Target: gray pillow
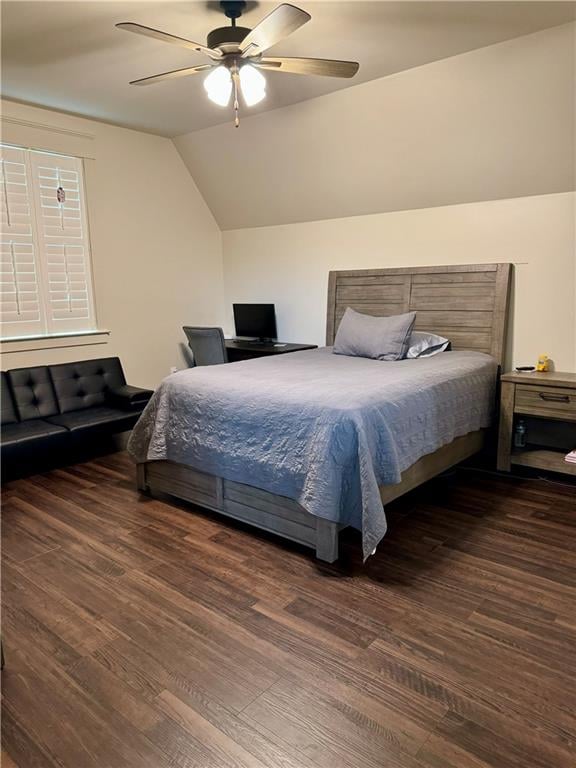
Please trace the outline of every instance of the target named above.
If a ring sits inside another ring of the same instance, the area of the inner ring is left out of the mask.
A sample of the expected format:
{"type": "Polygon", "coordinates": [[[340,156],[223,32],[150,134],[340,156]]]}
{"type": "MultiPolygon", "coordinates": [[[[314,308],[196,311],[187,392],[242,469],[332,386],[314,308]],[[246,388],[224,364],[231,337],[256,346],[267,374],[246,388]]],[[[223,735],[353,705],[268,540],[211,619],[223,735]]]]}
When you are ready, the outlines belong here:
{"type": "Polygon", "coordinates": [[[336,336],[333,352],[337,354],[364,357],[381,360],[393,361],[402,359],[406,354],[408,347],[408,343],[416,317],[416,312],[410,312],[405,314],[385,317],[377,317],[359,313],[348,307],[340,323],[336,336]]]}
{"type": "Polygon", "coordinates": [[[406,357],[410,359],[424,357],[428,357],[444,351],[450,346],[450,341],[444,337],[428,332],[416,332],[411,333],[409,341],[406,357]]]}

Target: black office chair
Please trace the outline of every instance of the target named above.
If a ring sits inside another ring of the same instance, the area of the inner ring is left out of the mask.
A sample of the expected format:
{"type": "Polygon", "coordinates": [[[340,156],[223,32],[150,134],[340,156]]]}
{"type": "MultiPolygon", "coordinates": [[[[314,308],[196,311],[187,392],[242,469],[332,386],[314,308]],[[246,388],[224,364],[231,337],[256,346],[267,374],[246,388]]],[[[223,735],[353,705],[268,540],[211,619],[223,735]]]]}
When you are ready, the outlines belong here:
{"type": "Polygon", "coordinates": [[[193,355],[195,366],[223,364],[228,362],[228,360],[223,331],[220,327],[194,327],[184,326],[183,330],[187,337],[189,346],[193,355]]]}

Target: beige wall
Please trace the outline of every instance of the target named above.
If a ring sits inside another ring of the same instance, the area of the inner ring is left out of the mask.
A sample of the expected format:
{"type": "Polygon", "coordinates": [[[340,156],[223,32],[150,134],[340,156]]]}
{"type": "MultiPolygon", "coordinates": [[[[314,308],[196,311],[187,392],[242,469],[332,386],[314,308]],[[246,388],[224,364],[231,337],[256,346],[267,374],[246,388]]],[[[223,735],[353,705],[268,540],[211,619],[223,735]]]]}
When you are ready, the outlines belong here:
{"type": "Polygon", "coordinates": [[[513,261],[516,270],[507,364],[531,364],[539,353],[549,353],[559,369],[576,370],[576,266],[574,188],[574,25],[570,24],[478,50],[244,121],[234,145],[222,144],[221,128],[180,138],[177,144],[223,229],[226,307],[234,301],[274,301],[277,305],[280,336],[285,340],[324,343],[327,276],[330,269],[513,261]],[[222,164],[229,164],[229,177],[244,179],[234,201],[224,193],[217,196],[206,173],[209,166],[218,180],[222,164]],[[369,215],[350,216],[354,211],[369,215]]]}
{"type": "MultiPolygon", "coordinates": [[[[575,25],[568,24],[442,60],[291,106],[246,118],[237,131],[226,124],[177,138],[176,144],[222,230],[288,223],[567,191],[574,188],[574,57],[575,25]]],[[[274,73],[267,75],[273,89],[274,73]]]]}
{"type": "MultiPolygon", "coordinates": [[[[221,233],[171,140],[18,104],[2,102],[4,116],[93,135],[96,158],[85,160],[86,180],[96,302],[99,327],[111,330],[108,344],[2,354],[2,368],[6,368],[115,355],[121,357],[129,383],[155,387],[169,372],[171,366],[184,366],[180,345],[184,339],[181,329],[182,324],[221,324],[223,310],[221,233]]],[[[58,134],[59,141],[66,142],[67,133],[58,134]]],[[[13,141],[14,128],[13,124],[9,130],[13,141]]]]}
{"type": "MultiPolygon", "coordinates": [[[[332,269],[411,266],[495,262],[513,262],[515,267],[508,364],[533,364],[540,353],[547,353],[553,358],[559,370],[576,370],[576,296],[575,198],[573,192],[485,202],[251,229],[240,229],[223,233],[226,303],[259,301],[276,303],[280,338],[287,341],[324,344],[328,271],[332,269]]],[[[233,327],[228,315],[228,329],[233,327]]]]}

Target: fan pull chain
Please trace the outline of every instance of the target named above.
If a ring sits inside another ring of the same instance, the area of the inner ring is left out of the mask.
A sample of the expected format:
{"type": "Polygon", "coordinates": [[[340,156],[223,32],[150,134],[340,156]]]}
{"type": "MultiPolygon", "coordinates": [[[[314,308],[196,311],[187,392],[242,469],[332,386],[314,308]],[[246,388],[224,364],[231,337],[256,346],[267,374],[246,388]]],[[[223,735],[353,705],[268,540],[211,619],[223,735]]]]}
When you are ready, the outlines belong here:
{"type": "Polygon", "coordinates": [[[236,63],[232,71],[232,76],[234,87],[234,125],[237,129],[240,123],[239,116],[238,84],[239,80],[238,69],[236,63]]]}

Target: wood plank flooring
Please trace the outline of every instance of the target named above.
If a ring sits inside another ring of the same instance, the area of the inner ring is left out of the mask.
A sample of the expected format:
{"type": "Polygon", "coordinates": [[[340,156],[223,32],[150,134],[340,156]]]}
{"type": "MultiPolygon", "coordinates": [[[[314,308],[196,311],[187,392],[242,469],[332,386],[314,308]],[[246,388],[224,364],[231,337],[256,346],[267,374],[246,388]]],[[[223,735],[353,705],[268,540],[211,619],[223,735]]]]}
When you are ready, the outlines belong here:
{"type": "Polygon", "coordinates": [[[116,455],[7,484],[3,496],[3,637],[7,661],[3,674],[3,765],[9,768],[573,768],[576,735],[575,612],[576,489],[538,481],[499,478],[462,471],[435,481],[389,506],[390,534],[365,567],[360,563],[358,535],[346,532],[341,563],[323,566],[306,550],[195,509],[140,496],[134,489],[134,470],[125,454],[116,455]]]}

